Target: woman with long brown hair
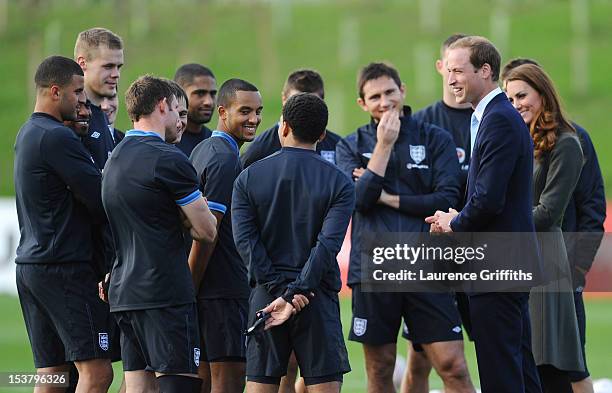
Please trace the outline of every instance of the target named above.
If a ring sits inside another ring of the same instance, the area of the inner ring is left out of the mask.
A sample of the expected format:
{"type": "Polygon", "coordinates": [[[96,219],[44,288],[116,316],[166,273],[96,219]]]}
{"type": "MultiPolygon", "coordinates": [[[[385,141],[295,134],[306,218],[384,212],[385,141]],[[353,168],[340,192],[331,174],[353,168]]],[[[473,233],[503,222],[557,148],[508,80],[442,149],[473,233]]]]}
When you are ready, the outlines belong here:
{"type": "Polygon", "coordinates": [[[541,67],[531,64],[525,64],[513,69],[505,80],[505,89],[510,101],[519,112],[530,130],[534,145],[534,159],[533,186],[534,201],[533,216],[546,272],[550,280],[547,284],[532,289],[529,303],[534,356],[540,376],[544,392],[572,393],[568,372],[584,370],[584,365],[573,298],[570,269],[561,227],[564,212],[579,178],[583,163],[582,149],[574,128],[563,113],[557,93],[551,80],[541,67]]]}

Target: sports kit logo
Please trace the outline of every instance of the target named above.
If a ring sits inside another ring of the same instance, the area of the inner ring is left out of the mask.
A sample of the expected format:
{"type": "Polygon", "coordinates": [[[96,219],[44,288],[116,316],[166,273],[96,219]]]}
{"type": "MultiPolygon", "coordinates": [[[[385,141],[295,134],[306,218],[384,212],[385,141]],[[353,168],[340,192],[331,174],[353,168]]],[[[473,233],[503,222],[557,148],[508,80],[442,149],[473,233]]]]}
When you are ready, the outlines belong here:
{"type": "Polygon", "coordinates": [[[367,319],[359,318],[355,317],[353,321],[353,330],[356,336],[363,336],[365,333],[367,329],[367,319]]]}
{"type": "Polygon", "coordinates": [[[194,348],[193,356],[195,365],[198,367],[199,367],[200,361],[200,349],[198,348],[194,348]]]}
{"type": "Polygon", "coordinates": [[[104,332],[98,334],[98,341],[100,348],[104,351],[108,351],[109,347],[109,342],[108,333],[104,332]]]}
{"type": "Polygon", "coordinates": [[[414,162],[418,165],[419,164],[425,159],[426,153],[425,146],[423,145],[409,145],[410,149],[410,156],[414,162]]]}
{"type": "Polygon", "coordinates": [[[408,169],[429,169],[429,166],[426,164],[419,164],[424,160],[426,156],[426,150],[424,145],[409,145],[410,155],[411,158],[414,162],[414,164],[410,163],[406,164],[408,169]]]}
{"type": "Polygon", "coordinates": [[[100,136],[101,135],[100,132],[94,131],[96,132],[93,132],[90,136],[95,139],[98,139],[100,136]]]}
{"type": "Polygon", "coordinates": [[[460,326],[456,326],[451,330],[456,333],[460,333],[461,332],[461,328],[460,326]]]}
{"type": "Polygon", "coordinates": [[[370,159],[372,157],[372,153],[370,152],[368,153],[362,153],[362,156],[368,159],[370,159]]]}
{"type": "Polygon", "coordinates": [[[320,153],[323,159],[333,164],[335,164],[336,160],[335,159],[335,151],[322,150],[320,153]]]}

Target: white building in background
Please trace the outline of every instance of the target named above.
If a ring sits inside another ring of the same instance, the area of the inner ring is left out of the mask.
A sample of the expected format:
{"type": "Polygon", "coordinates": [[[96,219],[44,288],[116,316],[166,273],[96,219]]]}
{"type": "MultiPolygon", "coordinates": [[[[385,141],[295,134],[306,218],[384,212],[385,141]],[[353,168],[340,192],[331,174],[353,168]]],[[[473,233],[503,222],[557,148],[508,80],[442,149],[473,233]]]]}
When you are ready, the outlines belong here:
{"type": "Polygon", "coordinates": [[[15,200],[14,198],[0,198],[0,293],[16,295],[17,293],[15,278],[15,252],[19,241],[20,235],[15,200]]]}

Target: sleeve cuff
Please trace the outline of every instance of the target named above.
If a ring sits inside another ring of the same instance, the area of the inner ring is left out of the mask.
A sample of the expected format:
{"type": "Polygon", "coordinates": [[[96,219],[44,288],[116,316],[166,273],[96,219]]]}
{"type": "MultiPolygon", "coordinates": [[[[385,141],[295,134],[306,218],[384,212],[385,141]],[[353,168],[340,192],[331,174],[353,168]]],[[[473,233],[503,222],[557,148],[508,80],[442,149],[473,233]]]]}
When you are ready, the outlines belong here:
{"type": "Polygon", "coordinates": [[[214,210],[219,212],[223,214],[225,214],[227,210],[227,207],[223,204],[209,200],[208,202],[208,206],[210,210],[214,210]]]}
{"type": "Polygon", "coordinates": [[[449,225],[451,229],[453,232],[457,232],[458,230],[457,225],[455,224],[459,216],[460,215],[456,215],[450,222],[449,225]]]}
{"type": "Polygon", "coordinates": [[[361,181],[363,178],[368,179],[368,177],[372,178],[370,179],[369,180],[377,184],[381,184],[381,186],[384,182],[384,177],[380,176],[372,171],[366,168],[366,170],[362,176],[361,181]]]}
{"type": "Polygon", "coordinates": [[[180,199],[176,200],[176,204],[180,206],[185,206],[193,202],[198,199],[202,196],[202,194],[200,190],[195,190],[190,194],[180,199]]]}

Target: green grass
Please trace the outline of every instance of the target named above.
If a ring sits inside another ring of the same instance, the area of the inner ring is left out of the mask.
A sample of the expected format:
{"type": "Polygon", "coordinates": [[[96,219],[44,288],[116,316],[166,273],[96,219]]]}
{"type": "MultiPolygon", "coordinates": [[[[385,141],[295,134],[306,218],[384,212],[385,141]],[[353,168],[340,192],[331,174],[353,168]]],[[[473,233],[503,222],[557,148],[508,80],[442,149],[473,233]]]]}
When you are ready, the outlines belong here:
{"type": "MultiPolygon", "coordinates": [[[[4,295],[0,295],[0,309],[3,315],[0,327],[0,372],[11,371],[34,371],[33,363],[28,340],[19,304],[17,298],[4,295]]],[[[612,299],[595,299],[586,301],[587,317],[587,356],[590,370],[594,379],[612,377],[610,366],[612,362],[612,353],[609,341],[609,335],[612,328],[612,299]]],[[[343,392],[351,393],[364,392],[366,382],[362,347],[358,344],[347,340],[347,346],[351,364],[352,372],[346,375],[343,392]]],[[[348,336],[351,314],[350,299],[344,297],[341,301],[341,310],[345,336],[348,336]]],[[[472,343],[466,343],[466,354],[472,379],[477,383],[477,370],[474,351],[472,343]]],[[[441,380],[433,373],[430,382],[431,388],[442,388],[441,380]]],[[[31,391],[31,389],[0,388],[0,392],[13,393],[31,391]]],[[[406,342],[400,338],[398,352],[405,355],[406,349],[406,342]]],[[[117,376],[110,391],[116,391],[120,382],[117,376]]],[[[116,376],[120,375],[120,363],[115,363],[114,367],[116,376]]]]}
{"type": "MultiPolygon", "coordinates": [[[[266,1],[224,1],[204,2],[189,0],[170,2],[158,0],[101,1],[97,0],[6,1],[5,27],[0,32],[2,88],[0,92],[0,123],[4,129],[0,136],[0,195],[13,195],[12,166],[15,135],[33,108],[32,74],[40,60],[50,54],[71,55],[77,33],[92,26],[106,26],[121,35],[125,43],[125,63],[119,88],[121,95],[136,77],[147,72],[170,77],[178,66],[186,62],[199,62],[209,65],[217,75],[218,82],[237,76],[254,82],[262,91],[264,106],[262,130],[277,121],[280,109],[280,93],[286,74],[299,67],[313,67],[321,72],[326,82],[326,95],[330,110],[330,128],[344,136],[369,120],[356,104],[355,76],[359,67],[371,61],[388,60],[398,68],[407,87],[407,103],[417,110],[440,97],[440,79],[433,67],[440,43],[450,34],[460,32],[489,36],[503,49],[503,62],[514,56],[530,56],[541,62],[556,83],[571,117],[590,132],[598,152],[605,180],[612,180],[612,155],[608,153],[612,142],[608,113],[612,105],[610,68],[612,64],[612,28],[609,17],[612,13],[612,1],[588,1],[588,23],[584,46],[588,48],[588,92],[580,93],[572,90],[571,45],[575,37],[571,25],[571,0],[495,2],[480,0],[445,0],[440,2],[438,24],[426,25],[420,19],[422,1],[390,1],[341,0],[330,2],[266,1]],[[500,25],[495,9],[500,9],[507,14],[510,28],[506,42],[494,35],[492,27],[500,25]],[[417,46],[431,58],[415,59],[417,46]],[[432,65],[417,75],[418,65],[424,61],[432,65]]],[[[117,126],[123,130],[130,127],[121,102],[117,126]]]]}

